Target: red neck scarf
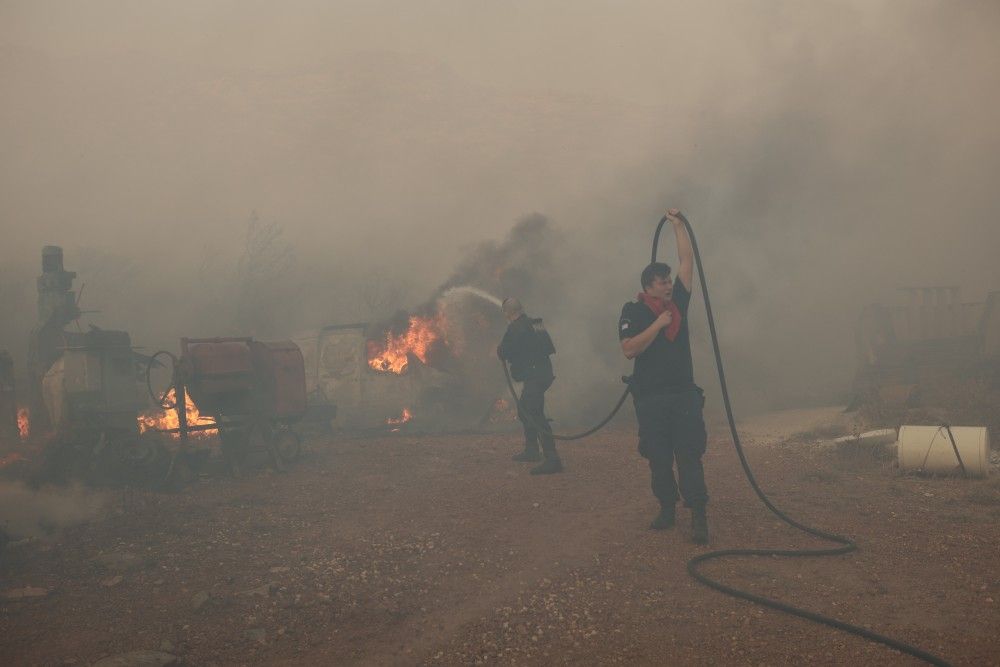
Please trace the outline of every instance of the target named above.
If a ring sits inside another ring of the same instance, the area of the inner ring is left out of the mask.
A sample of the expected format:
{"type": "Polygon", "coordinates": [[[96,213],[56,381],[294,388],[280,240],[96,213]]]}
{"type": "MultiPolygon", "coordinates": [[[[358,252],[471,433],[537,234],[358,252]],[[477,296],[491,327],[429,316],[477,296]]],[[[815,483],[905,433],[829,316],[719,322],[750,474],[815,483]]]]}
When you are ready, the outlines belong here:
{"type": "Polygon", "coordinates": [[[672,317],[671,322],[663,331],[665,336],[669,341],[673,342],[679,333],[681,325],[682,316],[677,305],[672,300],[668,301],[659,298],[653,297],[644,292],[639,292],[637,296],[637,300],[643,303],[657,316],[666,311],[670,313],[672,317]]]}

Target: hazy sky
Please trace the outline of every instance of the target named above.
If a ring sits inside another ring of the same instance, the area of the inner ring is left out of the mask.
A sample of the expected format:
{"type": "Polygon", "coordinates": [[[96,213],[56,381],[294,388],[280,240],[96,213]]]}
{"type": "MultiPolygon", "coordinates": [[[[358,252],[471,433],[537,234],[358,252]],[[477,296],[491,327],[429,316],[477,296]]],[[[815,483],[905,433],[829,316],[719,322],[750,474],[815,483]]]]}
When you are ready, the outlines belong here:
{"type": "MultiPolygon", "coordinates": [[[[994,2],[698,2],[195,2],[0,2],[0,260],[7,276],[33,276],[41,244],[63,244],[71,270],[89,250],[93,268],[130,257],[136,263],[126,291],[102,306],[108,323],[147,338],[192,335],[191,315],[136,310],[135,301],[164,298],[161,275],[197,291],[196,267],[230,258],[251,212],[280,225],[302,271],[298,278],[317,314],[311,325],[340,318],[340,293],[379,270],[394,277],[401,301],[423,299],[480,240],[501,238],[517,217],[538,210],[567,235],[558,263],[567,279],[565,303],[527,305],[562,315],[550,328],[566,337],[584,322],[609,321],[601,371],[620,365],[613,333],[619,307],[633,295],[655,221],[666,205],[682,206],[697,226],[733,362],[749,384],[763,378],[789,393],[818,375],[826,388],[845,385],[853,366],[853,327],[861,306],[905,284],[961,284],[970,299],[1000,288],[997,174],[1000,170],[1000,125],[996,121],[1000,73],[1000,5],[994,2]]],[[[566,372],[579,365],[559,353],[566,372]]]]}

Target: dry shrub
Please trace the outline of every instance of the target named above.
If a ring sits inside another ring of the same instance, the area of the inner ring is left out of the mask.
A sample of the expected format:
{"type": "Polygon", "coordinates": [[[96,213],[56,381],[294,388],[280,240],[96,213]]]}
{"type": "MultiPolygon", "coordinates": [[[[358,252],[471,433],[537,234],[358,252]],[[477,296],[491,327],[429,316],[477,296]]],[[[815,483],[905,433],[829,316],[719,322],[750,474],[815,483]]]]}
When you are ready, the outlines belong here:
{"type": "Polygon", "coordinates": [[[905,424],[939,424],[944,423],[957,426],[987,426],[993,448],[1000,447],[997,440],[1000,435],[1000,388],[985,380],[965,380],[948,380],[920,386],[911,405],[893,405],[882,402],[874,395],[860,407],[860,414],[867,428],[898,428],[905,424]]]}

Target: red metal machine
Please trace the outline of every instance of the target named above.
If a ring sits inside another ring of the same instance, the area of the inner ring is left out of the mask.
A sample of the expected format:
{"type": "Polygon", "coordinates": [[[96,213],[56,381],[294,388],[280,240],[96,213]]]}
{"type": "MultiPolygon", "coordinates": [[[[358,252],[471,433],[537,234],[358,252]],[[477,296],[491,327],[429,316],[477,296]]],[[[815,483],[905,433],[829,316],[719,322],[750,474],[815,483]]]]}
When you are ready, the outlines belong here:
{"type": "Polygon", "coordinates": [[[14,368],[12,359],[6,350],[0,350],[0,444],[7,442],[17,442],[19,434],[17,422],[17,407],[14,377],[14,368]]]}
{"type": "Polygon", "coordinates": [[[262,342],[247,338],[181,338],[181,358],[175,359],[171,387],[174,392],[174,402],[168,405],[161,399],[160,404],[176,411],[179,426],[159,431],[179,434],[182,446],[192,432],[218,430],[224,455],[233,471],[238,472],[248,453],[257,450],[266,451],[278,469],[299,456],[301,439],[290,427],[306,412],[306,388],[303,356],[298,346],[290,341],[262,342]],[[188,424],[188,396],[196,404],[201,414],[212,417],[212,423],[188,424]]]}

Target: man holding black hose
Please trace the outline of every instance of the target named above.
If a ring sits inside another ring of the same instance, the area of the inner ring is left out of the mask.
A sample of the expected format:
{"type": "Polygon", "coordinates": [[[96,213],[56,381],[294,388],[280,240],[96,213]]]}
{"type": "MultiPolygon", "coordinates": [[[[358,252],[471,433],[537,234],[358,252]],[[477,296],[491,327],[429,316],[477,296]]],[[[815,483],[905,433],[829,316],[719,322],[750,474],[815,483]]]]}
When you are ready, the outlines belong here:
{"type": "Polygon", "coordinates": [[[507,297],[502,303],[502,311],[508,323],[507,329],[497,349],[497,354],[501,361],[510,363],[510,374],[515,381],[524,382],[518,409],[518,417],[524,427],[525,449],[513,457],[514,461],[527,462],[543,461],[540,465],[533,467],[529,472],[534,475],[559,473],[563,469],[544,410],[544,394],[554,381],[553,367],[549,356],[555,352],[554,346],[540,319],[527,317],[519,300],[507,297]],[[541,455],[539,451],[539,439],[541,443],[541,455]]]}
{"type": "Polygon", "coordinates": [[[693,274],[693,248],[678,209],[670,209],[666,216],[674,229],[680,262],[675,282],[671,275],[671,266],[661,262],[650,263],[641,273],[642,290],[635,301],[624,304],[619,322],[619,334],[624,355],[634,361],[632,391],[639,428],[639,453],[649,461],[652,489],[662,508],[649,527],[655,529],[668,529],[675,525],[675,503],[681,497],[692,512],[691,540],[698,544],[706,544],[708,540],[706,508],[708,496],[701,459],[706,447],[707,436],[702,413],[704,402],[703,392],[694,382],[687,315],[691,295],[693,274]],[[680,491],[673,468],[676,463],[680,491]]]}

